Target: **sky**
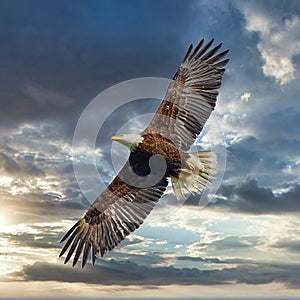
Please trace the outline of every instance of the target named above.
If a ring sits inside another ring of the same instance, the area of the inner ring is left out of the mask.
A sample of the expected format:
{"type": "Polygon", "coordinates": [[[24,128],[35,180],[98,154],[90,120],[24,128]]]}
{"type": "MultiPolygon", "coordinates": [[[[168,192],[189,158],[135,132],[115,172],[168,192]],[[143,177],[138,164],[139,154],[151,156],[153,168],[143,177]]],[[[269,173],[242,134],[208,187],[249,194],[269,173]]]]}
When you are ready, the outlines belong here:
{"type": "Polygon", "coordinates": [[[1,297],[279,297],[300,297],[300,160],[299,156],[300,142],[299,68],[300,64],[300,2],[296,0],[276,1],[193,0],[187,1],[63,1],[28,1],[2,0],[0,4],[0,106],[0,285],[1,297]],[[61,247],[59,241],[69,227],[84,213],[98,189],[99,179],[91,175],[90,170],[97,170],[105,184],[111,180],[129,153],[113,145],[109,137],[125,129],[137,133],[143,129],[159,104],[158,99],[140,99],[116,103],[117,96],[105,98],[97,96],[110,88],[118,92],[119,83],[137,78],[151,77],[171,79],[176,71],[190,43],[196,44],[201,38],[223,42],[223,49],[229,49],[230,61],[226,68],[215,111],[207,123],[197,143],[203,147],[221,149],[222,157],[216,191],[210,195],[208,204],[200,207],[198,198],[191,198],[185,203],[175,202],[170,188],[143,225],[103,258],[98,258],[95,266],[88,264],[85,269],[63,264],[63,259],[57,258],[61,247]],[[73,145],[74,132],[84,111],[93,99],[98,99],[98,109],[94,111],[87,130],[99,130],[95,147],[91,148],[85,143],[73,145]],[[81,171],[80,175],[86,186],[80,186],[76,169],[81,171]]]}

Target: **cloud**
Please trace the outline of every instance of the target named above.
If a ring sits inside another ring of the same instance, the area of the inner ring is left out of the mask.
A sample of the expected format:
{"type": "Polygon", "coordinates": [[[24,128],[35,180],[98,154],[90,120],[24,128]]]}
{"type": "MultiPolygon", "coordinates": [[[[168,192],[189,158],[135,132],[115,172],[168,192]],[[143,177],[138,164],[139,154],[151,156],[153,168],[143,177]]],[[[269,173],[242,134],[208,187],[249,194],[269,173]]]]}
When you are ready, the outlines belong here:
{"type": "Polygon", "coordinates": [[[15,275],[24,276],[24,279],[34,281],[50,281],[73,282],[79,282],[92,284],[117,285],[127,286],[128,285],[152,285],[157,286],[174,284],[181,285],[193,285],[197,284],[204,285],[227,284],[231,282],[251,284],[255,285],[276,282],[280,282],[291,287],[300,288],[300,282],[297,275],[299,273],[299,265],[289,266],[278,264],[256,264],[244,265],[233,268],[227,268],[219,270],[206,270],[202,271],[195,268],[191,269],[184,268],[180,269],[172,267],[144,267],[128,262],[117,262],[112,260],[110,261],[101,261],[101,263],[93,267],[89,265],[84,269],[79,268],[73,268],[66,266],[44,262],[37,262],[32,265],[25,266],[21,272],[15,275]]]}
{"type": "Polygon", "coordinates": [[[17,160],[10,156],[6,153],[0,152],[0,166],[6,174],[11,175],[18,177],[31,176],[43,177],[45,174],[43,170],[36,166],[34,162],[30,162],[25,160],[19,159],[17,160]]]}
{"type": "MultiPolygon", "coordinates": [[[[0,145],[0,168],[3,172],[0,182],[0,190],[11,195],[6,197],[7,201],[14,199],[12,196],[19,194],[29,198],[38,201],[38,197],[32,195],[38,195],[42,199],[49,197],[53,199],[74,201],[75,200],[81,201],[81,194],[73,170],[73,163],[76,159],[77,164],[84,166],[92,164],[91,159],[92,154],[101,157],[101,149],[94,151],[85,148],[78,152],[71,153],[71,145],[60,136],[54,125],[44,124],[39,126],[30,124],[25,124],[6,135],[0,145]],[[47,138],[47,142],[40,142],[47,138]]],[[[110,175],[107,166],[99,165],[99,170],[102,175],[106,177],[110,175]]],[[[84,179],[88,182],[94,180],[88,177],[84,179]]]]}
{"type": "MultiPolygon", "coordinates": [[[[84,198],[77,184],[72,165],[73,159],[70,152],[71,146],[59,133],[54,126],[44,124],[39,126],[25,124],[7,134],[1,142],[0,151],[0,169],[2,172],[0,178],[0,184],[1,206],[3,210],[7,210],[7,216],[15,216],[9,218],[11,223],[42,221],[47,219],[52,220],[65,218],[68,216],[78,216],[89,206],[89,202],[84,198]],[[46,138],[48,142],[41,142],[46,138]]],[[[87,158],[91,154],[86,150],[84,153],[87,158]]],[[[84,161],[78,162],[85,165],[84,161]]]]}
{"type": "Polygon", "coordinates": [[[279,188],[284,185],[290,185],[297,181],[298,175],[297,171],[298,167],[298,157],[294,147],[300,143],[294,130],[294,125],[298,123],[296,116],[298,112],[291,112],[283,115],[290,116],[287,120],[281,113],[275,114],[269,118],[257,118],[251,122],[253,127],[255,127],[255,135],[246,135],[242,137],[235,137],[227,143],[230,143],[226,148],[227,152],[225,173],[222,184],[227,186],[238,185],[248,177],[256,177],[261,186],[266,186],[275,189],[279,188]],[[283,132],[291,128],[288,135],[283,132]],[[278,127],[278,123],[283,124],[278,127]]]}
{"type": "Polygon", "coordinates": [[[220,193],[228,199],[226,200],[217,198],[216,203],[209,204],[208,207],[216,208],[218,207],[228,208],[235,212],[258,214],[267,214],[290,213],[300,213],[300,186],[297,184],[291,185],[289,189],[279,194],[274,193],[271,188],[264,187],[260,187],[256,178],[247,178],[246,181],[235,187],[231,186],[220,189],[220,193]]]}
{"type": "Polygon", "coordinates": [[[272,247],[277,248],[284,250],[286,250],[290,252],[291,253],[296,253],[298,254],[300,250],[300,240],[296,238],[292,238],[286,239],[288,238],[283,238],[279,240],[271,245],[272,247]]]}
{"type": "Polygon", "coordinates": [[[263,5],[259,2],[251,3],[252,4],[247,3],[242,6],[242,11],[246,20],[246,29],[251,32],[257,32],[259,35],[259,40],[257,47],[264,63],[262,69],[265,76],[270,77],[274,77],[280,85],[285,85],[296,79],[296,67],[293,61],[296,55],[300,55],[300,35],[299,33],[300,19],[298,15],[283,16],[271,15],[263,5]]]}
{"type": "Polygon", "coordinates": [[[0,190],[0,197],[1,195],[0,203],[2,208],[2,212],[5,213],[9,223],[14,224],[24,223],[54,221],[65,219],[68,217],[73,219],[77,217],[78,219],[90,204],[79,196],[70,200],[61,201],[54,196],[40,193],[31,193],[11,195],[11,194],[0,190]]]}
{"type": "Polygon", "coordinates": [[[244,93],[240,96],[240,98],[241,100],[247,102],[248,102],[251,97],[251,93],[250,92],[246,92],[244,93]]]}
{"type": "Polygon", "coordinates": [[[207,283],[214,284],[219,282],[209,278],[209,273],[199,271],[196,269],[185,269],[181,270],[171,267],[166,267],[148,268],[141,266],[139,266],[131,262],[118,263],[118,262],[112,260],[110,261],[102,261],[101,265],[97,265],[93,267],[89,265],[85,269],[77,268],[72,269],[72,268],[61,265],[38,262],[30,266],[25,266],[23,269],[23,273],[26,280],[32,280],[45,281],[53,280],[67,282],[82,282],[94,284],[100,284],[110,285],[114,284],[121,285],[165,285],[179,283],[185,285],[189,285],[202,283],[203,284],[207,283]]]}
{"type": "Polygon", "coordinates": [[[177,1],[170,3],[137,2],[126,5],[119,1],[112,3],[99,2],[84,6],[79,2],[70,7],[65,3],[52,2],[43,6],[38,3],[33,3],[29,6],[8,4],[1,5],[0,27],[6,29],[0,32],[1,39],[9,41],[0,50],[0,59],[4,76],[1,82],[5,88],[1,89],[0,95],[1,103],[0,122],[2,127],[11,128],[25,122],[56,121],[68,137],[73,131],[80,114],[88,103],[100,92],[106,88],[122,81],[137,77],[151,76],[172,77],[184,55],[190,41],[182,42],[193,16],[198,16],[191,5],[177,1]],[[32,15],[32,6],[37,13],[32,15]],[[171,10],[171,14],[164,13],[171,10]]]}
{"type": "MultiPolygon", "coordinates": [[[[41,249],[51,249],[62,248],[59,244],[59,242],[60,236],[55,232],[51,234],[51,232],[47,233],[45,231],[45,227],[44,229],[40,235],[36,233],[27,233],[23,232],[22,234],[18,233],[4,234],[0,234],[0,236],[2,236],[6,237],[8,242],[12,242],[16,245],[14,246],[19,248],[24,247],[28,249],[32,248],[41,249]]],[[[53,227],[51,230],[54,231],[53,227]]]]}

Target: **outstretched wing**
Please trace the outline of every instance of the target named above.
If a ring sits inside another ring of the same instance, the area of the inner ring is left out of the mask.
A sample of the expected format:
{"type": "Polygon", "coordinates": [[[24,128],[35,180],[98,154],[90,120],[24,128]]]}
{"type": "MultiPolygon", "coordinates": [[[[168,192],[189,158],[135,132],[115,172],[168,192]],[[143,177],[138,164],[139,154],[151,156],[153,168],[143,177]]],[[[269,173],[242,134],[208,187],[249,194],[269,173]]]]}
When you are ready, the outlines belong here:
{"type": "Polygon", "coordinates": [[[139,188],[138,182],[133,186],[126,183],[126,178],[130,167],[128,161],[118,175],[101,195],[95,201],[84,215],[66,234],[60,242],[67,240],[60,254],[61,257],[67,250],[69,250],[64,263],[68,262],[74,253],[73,266],[75,265],[82,254],[82,267],[84,267],[89,257],[90,252],[92,249],[92,262],[95,263],[96,256],[100,253],[102,257],[105,252],[110,250],[120,243],[125,237],[139,227],[161,197],[165,190],[168,184],[167,178],[163,177],[159,182],[152,186],[139,188]]]}
{"type": "Polygon", "coordinates": [[[203,38],[196,47],[190,46],[178,70],[169,86],[165,97],[148,127],[144,130],[143,134],[148,133],[159,133],[174,142],[181,150],[186,151],[190,148],[201,131],[215,106],[218,93],[217,89],[221,86],[222,76],[225,70],[225,66],[230,59],[222,60],[229,50],[218,53],[222,45],[222,43],[211,49],[214,39],[205,45],[203,38]]]}

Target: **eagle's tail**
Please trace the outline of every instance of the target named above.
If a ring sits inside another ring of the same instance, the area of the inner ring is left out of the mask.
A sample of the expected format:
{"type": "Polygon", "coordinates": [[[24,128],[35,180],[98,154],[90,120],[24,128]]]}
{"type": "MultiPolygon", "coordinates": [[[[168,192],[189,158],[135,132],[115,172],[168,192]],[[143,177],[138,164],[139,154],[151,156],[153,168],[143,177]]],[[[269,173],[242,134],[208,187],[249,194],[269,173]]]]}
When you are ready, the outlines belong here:
{"type": "Polygon", "coordinates": [[[189,156],[185,163],[185,167],[180,170],[179,177],[171,177],[172,184],[175,195],[178,200],[186,200],[190,194],[197,194],[201,193],[211,180],[214,179],[214,175],[216,171],[216,156],[215,152],[211,151],[205,151],[199,152],[189,153],[189,156]]]}

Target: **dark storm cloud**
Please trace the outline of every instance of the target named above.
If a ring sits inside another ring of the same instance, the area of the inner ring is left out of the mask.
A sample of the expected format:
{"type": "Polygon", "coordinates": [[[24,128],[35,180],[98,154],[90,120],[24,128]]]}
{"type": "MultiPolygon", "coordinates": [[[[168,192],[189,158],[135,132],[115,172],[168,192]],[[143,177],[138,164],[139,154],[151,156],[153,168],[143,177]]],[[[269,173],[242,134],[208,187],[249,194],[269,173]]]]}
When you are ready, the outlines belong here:
{"type": "Polygon", "coordinates": [[[209,249],[214,249],[221,252],[224,251],[224,252],[229,250],[230,248],[234,253],[234,251],[238,251],[240,252],[244,249],[249,249],[258,245],[260,242],[257,237],[253,236],[229,236],[222,239],[206,244],[211,248],[209,249]]]}
{"type": "Polygon", "coordinates": [[[251,260],[250,259],[244,258],[230,258],[226,259],[214,258],[208,258],[196,257],[184,256],[180,256],[176,258],[179,261],[185,261],[198,262],[202,262],[208,264],[244,264],[251,260]]]}
{"type": "Polygon", "coordinates": [[[107,262],[103,261],[101,264],[93,267],[89,265],[84,269],[66,267],[62,265],[37,262],[30,266],[25,266],[23,269],[23,273],[26,280],[43,281],[53,280],[65,282],[81,282],[85,283],[110,285],[114,284],[119,285],[158,285],[179,284],[183,285],[202,284],[214,284],[221,283],[218,278],[214,279],[211,275],[215,272],[211,271],[200,271],[196,269],[178,269],[171,267],[166,267],[148,268],[143,266],[139,266],[131,262],[117,263],[119,262],[111,261],[107,262]]]}
{"type": "Polygon", "coordinates": [[[7,175],[12,175],[20,177],[27,176],[36,176],[43,177],[45,174],[43,170],[36,166],[34,162],[32,162],[21,160],[17,160],[10,156],[6,153],[0,152],[0,168],[2,168],[7,175]]]}
{"type": "Polygon", "coordinates": [[[191,5],[178,1],[143,2],[125,3],[121,1],[106,2],[92,1],[73,1],[71,6],[69,1],[51,1],[44,3],[33,0],[25,3],[17,1],[2,1],[0,12],[0,37],[3,42],[0,52],[2,70],[0,95],[1,103],[0,126],[14,126],[21,122],[51,120],[57,120],[74,129],[75,123],[86,104],[103,89],[111,85],[131,78],[145,76],[173,76],[187,46],[182,43],[191,20],[196,14],[191,5]]]}
{"type": "Polygon", "coordinates": [[[284,191],[279,194],[274,194],[271,188],[260,187],[258,181],[254,178],[248,178],[247,180],[234,188],[230,187],[227,190],[226,187],[220,189],[220,193],[224,193],[229,200],[217,199],[215,203],[210,203],[207,207],[229,209],[235,212],[258,214],[267,214],[290,213],[300,213],[300,186],[297,184],[292,185],[288,191],[284,191]]]}
{"type": "Polygon", "coordinates": [[[227,268],[220,270],[206,270],[202,271],[195,268],[191,269],[184,268],[180,269],[172,267],[149,267],[139,266],[133,263],[127,262],[119,263],[112,260],[110,261],[101,261],[100,264],[93,267],[89,265],[84,269],[67,267],[62,265],[39,262],[24,267],[21,273],[13,274],[18,276],[22,275],[26,280],[39,281],[83,282],[84,283],[110,285],[114,284],[119,285],[156,285],[156,286],[173,284],[184,285],[192,285],[197,284],[204,285],[227,284],[231,282],[251,284],[265,284],[275,282],[279,282],[291,287],[296,288],[300,288],[299,271],[299,265],[269,264],[256,264],[242,265],[235,268],[227,268]]]}
{"type": "Polygon", "coordinates": [[[281,249],[288,250],[288,251],[293,253],[293,252],[298,254],[300,250],[300,240],[284,239],[281,240],[273,244],[272,247],[281,249]]]}
{"type": "Polygon", "coordinates": [[[0,153],[0,165],[4,170],[6,172],[9,174],[14,174],[20,171],[20,167],[16,162],[15,160],[3,153],[0,153]]]}
{"type": "MultiPolygon", "coordinates": [[[[270,133],[270,139],[266,140],[259,137],[251,136],[246,136],[230,144],[227,148],[227,153],[226,170],[224,175],[224,179],[234,185],[238,184],[248,176],[254,175],[259,181],[262,186],[270,186],[277,187],[286,183],[294,180],[296,174],[284,172],[292,158],[296,158],[297,147],[296,147],[299,142],[294,138],[294,143],[288,143],[289,137],[282,134],[280,138],[271,137],[274,133],[270,133]]],[[[229,190],[229,185],[221,188],[225,194],[225,189],[229,190]]],[[[269,131],[275,126],[269,126],[269,131]]]]}
{"type": "MultiPolygon", "coordinates": [[[[45,232],[45,228],[43,228],[43,231],[39,234],[24,233],[20,234],[16,234],[0,233],[1,238],[3,238],[9,241],[14,243],[17,247],[23,247],[38,248],[42,249],[61,248],[60,244],[59,246],[59,241],[61,237],[61,234],[53,233],[54,234],[47,233],[45,232]]],[[[50,229],[53,230],[53,228],[50,229]]]]}

